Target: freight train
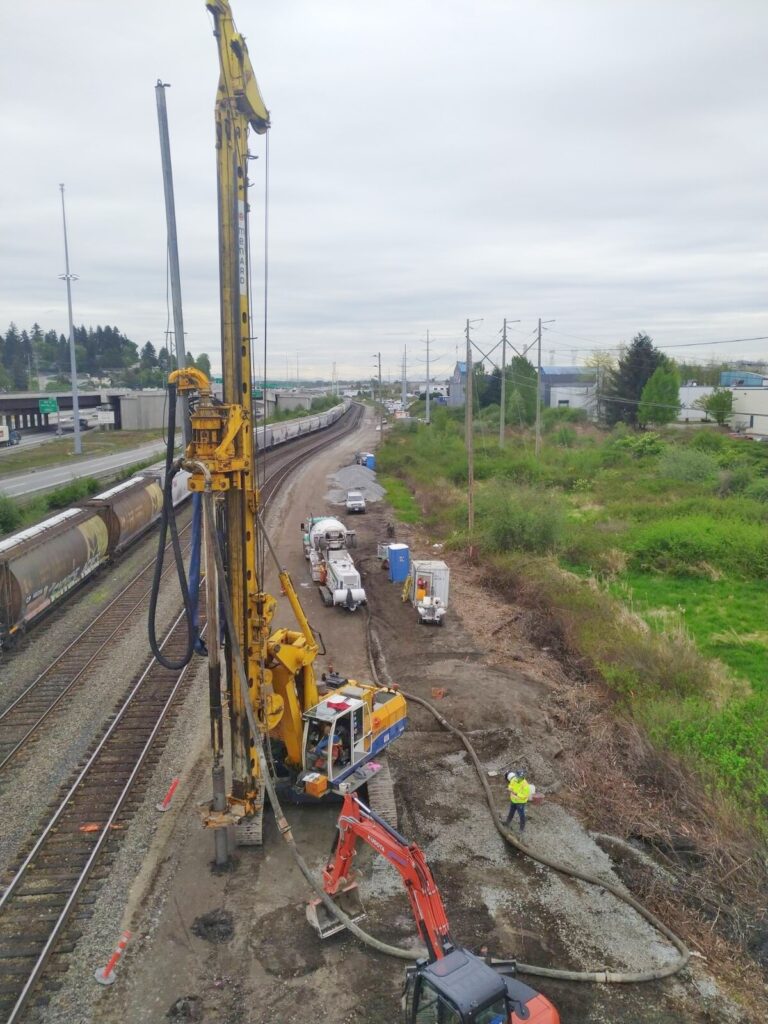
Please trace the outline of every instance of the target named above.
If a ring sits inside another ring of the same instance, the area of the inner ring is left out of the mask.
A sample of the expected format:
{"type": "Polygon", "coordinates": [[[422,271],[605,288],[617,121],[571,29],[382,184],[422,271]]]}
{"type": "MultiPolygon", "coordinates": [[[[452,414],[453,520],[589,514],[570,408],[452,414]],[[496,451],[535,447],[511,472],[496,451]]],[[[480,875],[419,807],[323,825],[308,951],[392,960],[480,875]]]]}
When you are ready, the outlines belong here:
{"type": "Polygon", "coordinates": [[[288,441],[307,434],[327,428],[337,421],[349,407],[351,403],[347,400],[323,412],[298,419],[280,422],[264,426],[258,425],[253,432],[258,450],[270,449],[288,441]]]}
{"type": "MultiPolygon", "coordinates": [[[[112,558],[121,552],[159,520],[162,508],[164,471],[162,467],[147,470],[34,526],[0,540],[0,648],[13,647],[29,627],[112,558]]],[[[312,432],[324,429],[336,422],[348,407],[348,402],[322,413],[257,429],[259,449],[265,450],[312,432]]],[[[173,477],[173,505],[178,505],[190,495],[185,482],[189,474],[182,472],[173,477]]]]}

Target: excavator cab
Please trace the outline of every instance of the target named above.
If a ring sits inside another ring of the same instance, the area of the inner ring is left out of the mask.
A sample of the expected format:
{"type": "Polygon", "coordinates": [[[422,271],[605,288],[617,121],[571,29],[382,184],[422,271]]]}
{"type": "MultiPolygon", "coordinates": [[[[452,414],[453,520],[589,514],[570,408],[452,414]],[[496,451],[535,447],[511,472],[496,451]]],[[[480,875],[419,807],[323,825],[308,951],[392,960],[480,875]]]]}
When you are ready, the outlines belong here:
{"type": "Polygon", "coordinates": [[[405,1024],[524,1024],[559,1024],[559,1015],[550,1002],[539,993],[515,979],[500,974],[487,962],[466,949],[458,948],[432,963],[423,962],[407,971],[404,999],[405,1024]]]}

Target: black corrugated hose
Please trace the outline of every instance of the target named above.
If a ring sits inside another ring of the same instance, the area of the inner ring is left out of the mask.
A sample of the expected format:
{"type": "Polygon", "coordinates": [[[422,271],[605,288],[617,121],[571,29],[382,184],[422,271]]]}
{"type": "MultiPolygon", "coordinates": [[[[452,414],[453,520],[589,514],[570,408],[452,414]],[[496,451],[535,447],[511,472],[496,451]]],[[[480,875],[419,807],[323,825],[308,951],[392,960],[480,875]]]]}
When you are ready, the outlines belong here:
{"type": "MultiPolygon", "coordinates": [[[[504,840],[527,857],[567,877],[577,879],[611,893],[614,897],[632,908],[659,933],[665,937],[677,951],[677,956],[664,966],[644,971],[612,971],[605,967],[592,971],[579,971],[551,968],[514,961],[515,970],[519,973],[575,982],[627,984],[659,980],[676,974],[689,963],[690,953],[683,941],[656,916],[623,889],[602,878],[577,869],[542,854],[536,853],[519,841],[499,819],[493,795],[482,764],[466,734],[451,723],[431,704],[423,698],[401,689],[406,700],[419,705],[432,714],[441,726],[461,742],[471,759],[484,793],[495,827],[504,840]]],[[[366,632],[368,659],[373,675],[379,685],[391,685],[391,681],[380,680],[373,648],[374,635],[370,611],[367,607],[366,632]]]]}
{"type": "Polygon", "coordinates": [[[175,671],[182,669],[192,660],[197,634],[178,532],[172,497],[172,481],[181,466],[174,464],[174,447],[176,427],[176,385],[171,383],[168,387],[168,426],[163,493],[163,502],[158,543],[158,551],[150,596],[148,619],[148,631],[150,647],[155,658],[163,667],[175,671]],[[187,645],[180,660],[174,661],[164,656],[157,641],[156,630],[156,611],[162,573],[167,532],[169,527],[187,624],[187,645]]]}

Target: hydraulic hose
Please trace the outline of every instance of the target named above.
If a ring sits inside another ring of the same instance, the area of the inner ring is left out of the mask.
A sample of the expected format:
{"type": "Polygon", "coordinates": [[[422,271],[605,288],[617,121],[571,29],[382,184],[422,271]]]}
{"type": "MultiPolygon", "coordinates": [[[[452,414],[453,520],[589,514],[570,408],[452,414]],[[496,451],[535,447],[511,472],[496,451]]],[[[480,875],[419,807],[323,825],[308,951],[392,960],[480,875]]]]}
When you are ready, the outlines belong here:
{"type": "MultiPolygon", "coordinates": [[[[227,587],[223,586],[220,590],[225,626],[229,636],[232,659],[237,671],[241,694],[252,736],[257,742],[260,770],[278,829],[300,871],[312,889],[322,901],[328,911],[354,935],[367,945],[387,955],[410,961],[424,958],[427,954],[425,949],[403,949],[378,940],[363,930],[337,906],[315,877],[298,849],[291,827],[282,810],[267,760],[264,733],[258,728],[252,706],[247,677],[235,625],[230,597],[227,587]]],[[[226,579],[219,537],[217,533],[213,546],[215,562],[219,580],[226,579]]],[[[206,489],[203,500],[208,503],[207,514],[208,521],[212,522],[212,493],[206,489]]]]}
{"type": "MultiPolygon", "coordinates": [[[[643,972],[575,971],[542,967],[517,961],[510,962],[518,973],[576,982],[607,983],[638,983],[659,980],[679,972],[689,962],[690,954],[683,942],[662,922],[632,897],[610,883],[531,851],[517,840],[498,821],[492,793],[477,755],[465,734],[447,721],[430,703],[418,696],[401,691],[407,699],[422,706],[434,716],[441,726],[458,738],[470,755],[483,788],[495,825],[502,838],[527,856],[569,877],[578,879],[610,892],[618,899],[631,907],[675,946],[679,953],[677,960],[662,968],[643,972]]],[[[221,587],[221,600],[226,628],[230,638],[231,651],[252,736],[259,739],[257,748],[261,773],[278,829],[302,875],[330,913],[364,944],[387,955],[413,962],[424,958],[427,954],[424,948],[405,949],[384,942],[366,932],[338,907],[315,877],[298,849],[291,827],[284,815],[270,771],[264,747],[266,738],[257,725],[250,698],[247,676],[236,631],[230,598],[226,587],[221,587]]],[[[371,670],[378,683],[382,686],[373,652],[373,634],[370,609],[366,606],[366,644],[371,670]]],[[[213,548],[219,579],[226,579],[219,538],[217,534],[213,548]]],[[[212,502],[212,493],[206,490],[203,501],[212,502]]]]}
{"type": "Polygon", "coordinates": [[[177,527],[172,495],[172,481],[180,467],[173,459],[176,422],[176,385],[171,383],[168,387],[168,429],[166,447],[163,499],[157,555],[150,596],[148,618],[148,632],[150,647],[155,659],[165,668],[175,671],[182,669],[191,661],[194,652],[197,635],[177,527]],[[163,654],[156,637],[156,612],[162,574],[167,531],[170,526],[173,551],[183,602],[187,627],[187,644],[180,660],[174,661],[163,654]]]}
{"type": "MultiPolygon", "coordinates": [[[[520,973],[576,982],[609,983],[627,984],[654,981],[676,974],[688,964],[691,954],[681,939],[658,918],[630,895],[611,883],[531,850],[522,843],[499,821],[493,795],[482,765],[466,734],[452,724],[430,703],[421,697],[400,689],[407,701],[417,704],[431,713],[441,726],[460,741],[470,756],[483,789],[495,827],[504,840],[526,856],[564,875],[601,888],[632,908],[677,949],[679,956],[671,963],[658,969],[641,972],[614,972],[606,968],[596,971],[575,971],[542,967],[514,961],[515,970],[520,973]]],[[[366,643],[369,663],[375,679],[381,685],[391,685],[391,679],[382,684],[373,650],[375,635],[372,627],[370,610],[367,609],[366,626],[366,643]]]]}

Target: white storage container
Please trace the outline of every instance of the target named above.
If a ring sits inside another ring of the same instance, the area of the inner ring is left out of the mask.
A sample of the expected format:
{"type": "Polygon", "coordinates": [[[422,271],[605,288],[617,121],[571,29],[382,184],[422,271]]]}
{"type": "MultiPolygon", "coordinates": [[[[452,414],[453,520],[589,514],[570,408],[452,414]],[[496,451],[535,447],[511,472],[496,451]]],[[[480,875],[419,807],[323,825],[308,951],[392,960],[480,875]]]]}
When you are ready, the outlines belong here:
{"type": "Polygon", "coordinates": [[[414,559],[411,564],[410,575],[411,580],[410,597],[411,603],[416,605],[423,590],[425,596],[439,600],[444,608],[448,609],[450,569],[444,561],[422,560],[414,559]]]}

